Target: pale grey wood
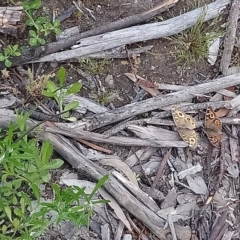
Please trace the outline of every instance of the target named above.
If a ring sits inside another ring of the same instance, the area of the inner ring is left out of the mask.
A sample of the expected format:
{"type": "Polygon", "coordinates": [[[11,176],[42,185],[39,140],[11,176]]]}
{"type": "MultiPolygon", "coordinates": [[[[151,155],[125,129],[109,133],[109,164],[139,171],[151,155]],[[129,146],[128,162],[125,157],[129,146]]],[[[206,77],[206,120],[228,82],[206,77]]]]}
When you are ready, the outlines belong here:
{"type": "Polygon", "coordinates": [[[113,171],[112,174],[116,177],[119,182],[123,184],[123,186],[127,189],[141,202],[149,208],[154,212],[156,212],[160,210],[160,209],[156,203],[156,202],[151,199],[150,198],[146,193],[145,193],[138,187],[131,182],[129,181],[125,178],[118,172],[117,171],[113,171]]]}
{"type": "MultiPolygon", "coordinates": [[[[60,52],[51,54],[43,57],[34,62],[57,61],[62,61],[66,60],[70,58],[79,57],[98,52],[118,47],[123,45],[128,44],[164,37],[170,36],[178,33],[194,25],[202,14],[204,8],[199,8],[192,11],[162,22],[159,22],[136,26],[99,35],[81,39],[80,43],[72,47],[75,48],[69,51],[68,50],[68,54],[60,52]]],[[[230,0],[217,0],[204,7],[206,10],[205,22],[218,16],[221,11],[230,3],[230,0]]]]}
{"type": "MultiPolygon", "coordinates": [[[[169,229],[164,229],[165,220],[158,216],[152,211],[147,207],[136,199],[123,185],[119,183],[113,175],[101,167],[94,163],[88,160],[72,145],[70,141],[63,137],[59,135],[55,135],[47,132],[43,132],[38,134],[39,140],[45,141],[49,138],[54,147],[54,150],[60,154],[63,158],[69,162],[72,166],[74,168],[85,175],[85,176],[97,181],[104,175],[109,174],[109,179],[104,185],[104,187],[118,202],[121,205],[144,224],[147,227],[158,237],[163,240],[167,240],[167,237],[170,233],[169,229]]],[[[181,227],[176,224],[175,228],[177,236],[181,236],[183,232],[181,227]]],[[[191,232],[190,228],[183,231],[191,232]]]]}
{"type": "Polygon", "coordinates": [[[236,37],[236,32],[238,24],[238,20],[240,9],[240,1],[238,0],[233,0],[232,2],[232,6],[230,12],[228,28],[227,35],[226,33],[225,40],[223,53],[220,64],[220,69],[224,75],[227,75],[228,68],[230,64],[232,53],[233,48],[235,43],[236,37]]]}
{"type": "Polygon", "coordinates": [[[172,141],[152,139],[143,139],[128,137],[122,137],[118,136],[106,137],[105,135],[97,133],[82,130],[72,129],[67,129],[69,130],[64,129],[45,127],[45,131],[56,134],[59,134],[73,138],[78,138],[91,141],[105,143],[116,145],[125,146],[142,146],[163,147],[186,147],[187,145],[185,142],[181,141],[172,141]]]}
{"type": "Polygon", "coordinates": [[[85,114],[87,111],[87,110],[92,112],[95,113],[100,113],[108,111],[109,109],[95,102],[90,99],[75,95],[70,95],[72,96],[67,96],[64,100],[64,104],[67,104],[72,102],[75,101],[79,102],[79,105],[76,110],[77,112],[85,114]]]}
{"type": "MultiPolygon", "coordinates": [[[[95,116],[88,117],[80,121],[73,123],[65,123],[63,124],[59,123],[55,124],[60,128],[69,130],[70,129],[79,130],[83,129],[92,130],[135,116],[143,113],[169,106],[176,104],[180,102],[188,100],[192,98],[197,94],[205,94],[210,92],[214,92],[221,89],[240,84],[240,73],[235,74],[221,78],[208,82],[188,87],[190,88],[173,93],[159,96],[138,102],[133,103],[129,104],[117,109],[94,115],[95,116]]],[[[231,105],[228,105],[228,108],[231,108],[231,105]]]]}

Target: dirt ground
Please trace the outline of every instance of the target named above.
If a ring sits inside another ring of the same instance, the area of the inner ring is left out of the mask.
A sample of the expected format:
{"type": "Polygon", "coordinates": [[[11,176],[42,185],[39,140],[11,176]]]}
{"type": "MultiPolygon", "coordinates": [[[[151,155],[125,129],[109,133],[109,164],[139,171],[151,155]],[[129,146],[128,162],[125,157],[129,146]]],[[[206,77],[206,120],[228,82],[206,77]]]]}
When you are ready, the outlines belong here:
{"type": "MultiPolygon", "coordinates": [[[[137,94],[138,89],[134,83],[127,78],[124,73],[132,73],[132,64],[134,64],[135,73],[153,83],[159,83],[174,84],[184,86],[190,86],[204,82],[208,79],[213,79],[219,73],[220,55],[213,67],[206,61],[187,65],[178,61],[174,53],[175,47],[172,40],[167,39],[158,39],[145,42],[140,42],[126,47],[130,48],[152,45],[152,49],[148,52],[143,53],[135,58],[130,65],[129,59],[111,59],[105,62],[103,67],[91,73],[102,85],[100,89],[96,87],[90,88],[87,82],[83,82],[83,89],[80,93],[81,96],[90,98],[111,109],[117,108],[125,105],[131,103],[137,94]],[[113,81],[108,80],[108,75],[112,76],[113,81]],[[110,95],[114,96],[111,100],[110,95]]],[[[149,9],[160,2],[156,0],[117,0],[113,1],[107,0],[84,0],[83,2],[86,7],[92,10],[96,20],[74,14],[64,21],[61,25],[63,29],[78,25],[81,32],[105,25],[116,20],[142,12],[149,9]]],[[[174,7],[153,19],[150,22],[160,21],[168,19],[193,9],[198,1],[190,1],[180,0],[174,7]]],[[[72,2],[64,0],[43,0],[43,9],[38,14],[52,18],[52,11],[61,12],[72,6],[72,2]]],[[[67,70],[68,77],[71,82],[77,81],[82,78],[77,71],[79,69],[86,70],[84,63],[68,62],[62,64],[67,70]]],[[[162,192],[164,195],[168,195],[170,187],[168,184],[168,174],[171,170],[167,170],[158,190],[162,192]]],[[[45,63],[41,67],[41,74],[46,74],[56,70],[61,64],[45,63]]],[[[116,151],[117,155],[123,157],[127,157],[130,148],[115,147],[103,144],[103,146],[116,151]]],[[[138,220],[134,219],[145,235],[150,239],[158,239],[147,229],[140,224],[138,220]]],[[[139,174],[142,183],[147,184],[147,180],[142,172],[141,164],[131,170],[139,174]]],[[[206,153],[197,155],[192,151],[194,161],[200,160],[203,161],[206,159],[206,153]]],[[[192,226],[191,219],[179,220],[178,223],[182,226],[192,226]]],[[[3,36],[2,40],[5,44],[17,42],[14,38],[3,36]]],[[[102,239],[98,237],[95,238],[94,233],[97,231],[92,224],[91,235],[92,239],[102,239]]],[[[59,172],[53,172],[53,182],[58,180],[60,176],[59,172]]],[[[28,37],[26,33],[19,42],[25,43],[28,37]]],[[[140,234],[135,234],[132,239],[140,239],[140,234]]],[[[71,170],[70,165],[65,165],[62,171],[66,169],[71,170]]],[[[198,4],[208,4],[211,0],[206,0],[198,4]]],[[[39,64],[34,64],[34,70],[38,69],[39,64]]],[[[157,165],[156,169],[150,174],[155,175],[157,171],[157,165]]],[[[210,180],[208,184],[210,186],[215,182],[210,180]]],[[[181,188],[181,193],[184,193],[187,189],[181,188]]],[[[157,204],[161,205],[163,201],[158,200],[157,204]]],[[[144,99],[151,97],[150,95],[145,95],[144,99]]],[[[207,173],[203,172],[204,177],[208,177],[207,173]]],[[[212,174],[218,172],[215,168],[212,174]]],[[[194,239],[207,239],[198,237],[194,239]]],[[[2,3],[7,6],[7,1],[2,3]]],[[[180,154],[176,150],[175,155],[180,154]]],[[[103,60],[99,60],[101,65],[103,60]]],[[[78,238],[82,240],[87,238],[78,238]]],[[[27,69],[25,65],[23,69],[27,69]]]]}

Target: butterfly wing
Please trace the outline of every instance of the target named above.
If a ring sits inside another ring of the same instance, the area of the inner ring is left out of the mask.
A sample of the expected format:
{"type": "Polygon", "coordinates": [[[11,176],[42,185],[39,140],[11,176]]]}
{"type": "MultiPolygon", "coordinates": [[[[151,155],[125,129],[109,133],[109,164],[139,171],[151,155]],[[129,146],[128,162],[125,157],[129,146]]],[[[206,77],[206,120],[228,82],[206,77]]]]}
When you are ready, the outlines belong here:
{"type": "Polygon", "coordinates": [[[205,131],[208,138],[211,144],[215,146],[221,141],[222,135],[222,123],[218,117],[216,115],[212,108],[208,108],[206,111],[205,118],[205,131]]]}
{"type": "Polygon", "coordinates": [[[178,131],[178,132],[181,137],[189,146],[190,147],[194,149],[197,147],[198,141],[198,135],[196,131],[194,130],[180,128],[176,130],[178,131]]]}
{"type": "Polygon", "coordinates": [[[196,122],[194,118],[193,118],[189,115],[185,113],[179,109],[173,107],[171,110],[174,122],[178,129],[179,128],[184,128],[192,130],[195,128],[196,128],[196,122]]]}

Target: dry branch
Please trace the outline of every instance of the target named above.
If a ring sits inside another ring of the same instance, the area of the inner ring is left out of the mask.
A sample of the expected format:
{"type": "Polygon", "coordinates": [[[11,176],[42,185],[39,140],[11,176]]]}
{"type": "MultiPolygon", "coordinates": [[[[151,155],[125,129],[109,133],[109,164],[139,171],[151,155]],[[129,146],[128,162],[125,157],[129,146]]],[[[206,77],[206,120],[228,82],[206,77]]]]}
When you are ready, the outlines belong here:
{"type": "Polygon", "coordinates": [[[239,84],[240,84],[240,73],[236,74],[217,79],[210,82],[205,83],[196,85],[180,91],[162,96],[159,96],[142,101],[126,105],[120,108],[91,116],[86,118],[81,121],[76,122],[67,124],[57,123],[56,126],[63,129],[71,129],[80,130],[84,129],[91,130],[99,128],[110,124],[115,123],[134,116],[154,110],[158,109],[191,99],[198,94],[204,94],[222,89],[239,84]]]}
{"type": "MultiPolygon", "coordinates": [[[[57,152],[72,165],[72,167],[84,174],[84,176],[89,177],[97,181],[104,175],[107,174],[109,175],[109,180],[105,183],[104,188],[125,208],[133,215],[137,218],[142,221],[144,225],[148,227],[155,235],[164,240],[167,239],[167,235],[170,234],[169,229],[164,229],[165,221],[148,208],[143,204],[136,199],[129,191],[112,176],[112,174],[92,162],[88,161],[68,140],[60,136],[42,132],[39,136],[40,139],[44,141],[50,139],[53,145],[56,152],[57,152]]],[[[182,235],[182,229],[177,225],[175,226],[177,235],[182,235]]]]}
{"type": "MultiPolygon", "coordinates": [[[[130,44],[138,42],[150,40],[173,35],[178,33],[194,25],[202,14],[204,8],[199,8],[192,11],[171,19],[161,22],[154,23],[137,26],[132,27],[116,31],[87,38],[81,39],[80,44],[73,47],[75,48],[66,52],[62,52],[54,53],[48,56],[46,56],[34,61],[34,62],[57,61],[63,61],[75,57],[79,57],[101,51],[110,49],[121,46],[126,44],[130,44]]],[[[214,18],[218,16],[221,10],[223,10],[230,1],[231,0],[218,0],[207,5],[206,15],[204,21],[207,21],[214,18]]]]}
{"type": "MultiPolygon", "coordinates": [[[[42,131],[37,135],[39,140],[43,141],[50,140],[54,147],[54,150],[57,152],[76,169],[82,173],[85,176],[96,181],[100,179],[104,175],[109,174],[109,179],[104,187],[118,202],[120,204],[134,216],[140,220],[146,226],[157,236],[161,239],[167,240],[171,230],[164,228],[165,221],[154,212],[152,211],[142,203],[135,198],[122,184],[118,182],[114,176],[101,167],[86,158],[70,141],[65,138],[61,136],[42,131]]],[[[0,128],[5,129],[8,127],[10,121],[16,122],[16,115],[13,114],[13,111],[7,111],[2,109],[0,111],[1,115],[0,124],[0,128]]],[[[175,228],[178,237],[185,233],[190,234],[190,228],[184,228],[184,232],[180,225],[175,224],[175,228]]],[[[34,123],[34,121],[30,120],[28,122],[30,128],[34,123]]]]}
{"type": "Polygon", "coordinates": [[[25,24],[21,22],[21,21],[23,17],[23,7],[19,6],[17,7],[0,7],[0,32],[2,33],[11,35],[16,37],[23,32],[25,24]]]}
{"type": "Polygon", "coordinates": [[[237,24],[238,26],[239,10],[240,4],[239,0],[234,0],[232,4],[231,10],[230,12],[229,21],[230,23],[228,27],[228,31],[225,38],[224,49],[223,54],[220,65],[220,69],[224,75],[227,75],[228,68],[231,60],[232,51],[234,46],[236,36],[237,24]]]}
{"type": "MultiPolygon", "coordinates": [[[[43,56],[69,48],[73,45],[78,41],[84,38],[92,36],[125,28],[138,24],[142,23],[165,11],[174,5],[178,0],[165,0],[153,8],[146,11],[142,13],[127,17],[111,23],[105,25],[79,34],[68,38],[67,40],[65,39],[56,42],[50,43],[44,46],[34,48],[30,48],[22,53],[21,57],[11,59],[12,63],[12,66],[21,65],[28,62],[39,58],[43,56]]],[[[0,70],[4,69],[4,64],[0,63],[0,70]]],[[[91,53],[95,53],[98,51],[94,51],[91,53]]]]}

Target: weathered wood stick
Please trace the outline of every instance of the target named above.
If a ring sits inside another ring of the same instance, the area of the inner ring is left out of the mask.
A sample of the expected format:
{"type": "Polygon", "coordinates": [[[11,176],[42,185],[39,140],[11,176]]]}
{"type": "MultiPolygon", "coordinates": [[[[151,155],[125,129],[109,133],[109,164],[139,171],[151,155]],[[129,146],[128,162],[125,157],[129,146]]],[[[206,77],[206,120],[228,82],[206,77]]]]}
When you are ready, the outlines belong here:
{"type": "MultiPolygon", "coordinates": [[[[155,235],[161,239],[165,240],[169,239],[170,230],[164,228],[165,221],[159,216],[142,203],[135,198],[122,184],[118,182],[114,176],[101,167],[89,160],[68,140],[60,135],[55,135],[41,130],[37,134],[38,139],[41,141],[45,141],[49,139],[53,145],[56,152],[57,152],[76,169],[81,172],[84,176],[88,177],[93,180],[97,181],[103,176],[107,174],[109,175],[109,179],[104,187],[118,202],[122,206],[137,218],[152,231],[155,235]]],[[[8,127],[10,121],[15,122],[17,118],[13,111],[6,111],[6,109],[0,109],[1,118],[0,123],[0,128],[5,129],[8,127]]],[[[177,235],[180,236],[186,234],[190,235],[190,228],[184,228],[184,232],[180,225],[175,224],[177,235]]],[[[35,122],[29,119],[28,122],[29,127],[33,126],[35,122]]],[[[33,135],[36,136],[36,131],[33,135]]]]}
{"type": "MultiPolygon", "coordinates": [[[[16,57],[11,59],[12,63],[12,66],[21,65],[28,62],[39,58],[46,55],[56,52],[69,48],[73,45],[78,41],[84,38],[97,35],[102,33],[109,32],[139,24],[144,22],[161,13],[165,11],[174,5],[178,0],[162,0],[158,5],[153,8],[141,13],[125,18],[119,20],[94,29],[87,31],[71,37],[66,40],[66,39],[61,40],[56,42],[50,43],[44,46],[32,48],[32,47],[24,51],[20,57],[16,57]]],[[[0,63],[0,70],[4,69],[4,64],[0,63]]],[[[91,53],[95,53],[98,51],[94,51],[91,53]]]]}
{"type": "Polygon", "coordinates": [[[180,91],[162,96],[159,96],[138,102],[132,103],[124,106],[117,109],[94,115],[77,122],[68,124],[64,123],[55,123],[60,128],[65,129],[74,128],[75,130],[82,129],[93,130],[131,117],[154,110],[165,107],[185,101],[192,99],[195,95],[200,94],[204,94],[226,88],[232,86],[240,84],[240,73],[236,73],[238,74],[231,75],[221,78],[205,83],[196,85],[180,91]]]}
{"type": "Polygon", "coordinates": [[[234,46],[236,36],[236,32],[238,24],[239,12],[240,12],[239,7],[240,9],[240,4],[239,0],[233,0],[229,18],[229,22],[228,29],[227,33],[225,37],[224,47],[223,54],[222,59],[221,57],[220,69],[224,75],[227,75],[227,71],[231,60],[232,51],[234,46]]]}
{"type": "MultiPolygon", "coordinates": [[[[101,51],[110,49],[127,44],[130,44],[138,42],[170,36],[178,33],[194,25],[202,14],[203,12],[203,8],[199,8],[192,11],[162,22],[159,22],[132,27],[116,31],[87,38],[81,39],[80,43],[71,50],[66,52],[62,52],[54,53],[48,56],[42,57],[34,62],[55,61],[62,61],[67,60],[70,56],[71,58],[84,56],[85,55],[95,53],[101,51]]],[[[218,16],[221,10],[223,10],[230,1],[231,0],[217,0],[207,6],[204,10],[206,14],[204,21],[207,21],[214,18],[218,16]]]]}
{"type": "Polygon", "coordinates": [[[11,35],[16,37],[23,32],[25,24],[22,22],[21,22],[23,15],[23,7],[19,6],[17,7],[0,7],[0,32],[6,34],[11,35]]]}
{"type": "MultiPolygon", "coordinates": [[[[165,221],[155,213],[138,200],[120,183],[116,179],[112,174],[108,172],[104,169],[96,164],[88,160],[71,144],[68,140],[63,137],[44,132],[42,132],[38,137],[43,141],[50,140],[54,147],[54,150],[57,152],[66,160],[76,169],[86,176],[96,181],[100,179],[104,175],[109,174],[109,179],[104,185],[104,187],[118,202],[121,205],[134,216],[140,220],[146,226],[158,237],[163,240],[167,240],[171,230],[164,228],[165,221]]],[[[182,229],[176,223],[175,228],[177,235],[181,239],[180,235],[185,234],[189,234],[190,229],[186,228],[182,229]]]]}

